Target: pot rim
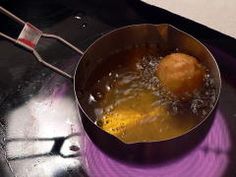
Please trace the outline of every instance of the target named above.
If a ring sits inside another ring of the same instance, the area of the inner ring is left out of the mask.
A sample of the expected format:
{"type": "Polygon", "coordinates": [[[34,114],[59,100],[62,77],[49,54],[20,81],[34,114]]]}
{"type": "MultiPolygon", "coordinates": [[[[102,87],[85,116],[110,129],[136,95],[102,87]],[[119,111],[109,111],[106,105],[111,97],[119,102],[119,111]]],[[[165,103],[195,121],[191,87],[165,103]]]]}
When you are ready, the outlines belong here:
{"type": "Polygon", "coordinates": [[[211,116],[217,107],[218,101],[219,103],[219,98],[221,93],[222,83],[220,70],[215,58],[213,55],[206,46],[197,39],[191,35],[181,30],[170,24],[166,23],[158,24],[147,23],[144,23],[140,24],[134,24],[116,28],[103,35],[94,41],[84,52],[80,59],[75,68],[75,71],[73,75],[73,85],[74,93],[76,100],[76,102],[80,109],[86,117],[91,123],[95,125],[102,131],[110,135],[111,136],[124,144],[128,145],[145,144],[149,144],[166,142],[170,141],[175,140],[184,136],[191,133],[192,132],[202,125],[211,116]],[[108,36],[113,34],[115,32],[123,30],[129,28],[139,27],[141,26],[151,26],[156,27],[165,26],[169,28],[169,27],[175,30],[177,31],[175,32],[181,33],[195,41],[204,48],[210,56],[214,63],[216,67],[218,78],[219,76],[219,84],[218,86],[216,99],[213,106],[204,119],[203,119],[197,124],[193,127],[185,132],[183,134],[166,139],[162,140],[150,141],[143,141],[131,143],[128,143],[123,141],[117,137],[107,132],[97,125],[90,118],[86,112],[83,108],[78,99],[78,97],[76,89],[76,77],[78,68],[80,63],[83,59],[85,54],[89,52],[90,48],[92,48],[99,41],[108,36]]]}

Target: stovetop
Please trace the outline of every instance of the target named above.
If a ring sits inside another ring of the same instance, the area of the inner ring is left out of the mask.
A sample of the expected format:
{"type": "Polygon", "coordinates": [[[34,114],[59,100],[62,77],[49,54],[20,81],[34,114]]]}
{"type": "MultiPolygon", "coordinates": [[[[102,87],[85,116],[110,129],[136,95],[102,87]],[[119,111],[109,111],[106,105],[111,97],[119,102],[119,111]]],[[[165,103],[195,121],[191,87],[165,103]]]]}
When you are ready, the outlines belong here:
{"type": "MultiPolygon", "coordinates": [[[[235,40],[163,10],[146,5],[137,0],[119,1],[98,0],[78,1],[74,0],[67,2],[62,0],[54,1],[40,1],[36,2],[27,0],[22,1],[0,0],[2,5],[25,20],[30,22],[44,31],[60,35],[84,51],[96,39],[105,33],[117,27],[137,23],[170,23],[198,38],[206,44],[217,59],[222,72],[223,88],[217,114],[211,130],[203,142],[190,153],[179,159],[161,164],[137,165],[121,162],[109,157],[98,149],[90,140],[85,133],[81,124],[74,97],[72,82],[64,78],[39,64],[31,54],[4,40],[0,40],[1,57],[0,62],[0,168],[0,177],[62,177],[66,176],[76,177],[80,176],[99,177],[125,177],[129,176],[142,177],[160,177],[164,176],[173,177],[197,176],[208,177],[231,177],[236,176],[236,113],[235,109],[236,101],[236,77],[234,69],[236,65],[235,40]]],[[[68,72],[73,73],[74,67],[79,60],[80,56],[53,40],[41,39],[38,45],[37,49],[47,61],[68,72]]],[[[0,30],[16,37],[21,29],[2,16],[0,17],[2,24],[0,30]]]]}

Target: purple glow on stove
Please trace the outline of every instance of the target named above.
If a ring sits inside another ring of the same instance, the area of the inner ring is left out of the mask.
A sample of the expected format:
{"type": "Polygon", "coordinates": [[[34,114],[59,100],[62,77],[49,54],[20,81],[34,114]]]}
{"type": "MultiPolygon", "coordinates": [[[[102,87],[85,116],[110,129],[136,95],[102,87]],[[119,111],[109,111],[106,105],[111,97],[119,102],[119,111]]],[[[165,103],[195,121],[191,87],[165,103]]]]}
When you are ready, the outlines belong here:
{"type": "Polygon", "coordinates": [[[58,87],[54,88],[53,93],[54,94],[52,94],[54,98],[56,98],[64,96],[66,91],[67,91],[68,87],[67,84],[63,84],[59,86],[58,87]]]}
{"type": "Polygon", "coordinates": [[[193,151],[182,158],[174,162],[170,163],[155,165],[148,167],[133,166],[129,166],[113,159],[107,156],[103,153],[85,136],[84,143],[85,141],[85,147],[84,151],[85,155],[85,159],[89,176],[94,177],[126,177],[130,176],[139,177],[201,177],[218,177],[222,176],[228,164],[228,153],[231,147],[230,136],[228,131],[227,126],[221,113],[219,111],[216,116],[215,120],[211,129],[204,141],[193,151]]]}

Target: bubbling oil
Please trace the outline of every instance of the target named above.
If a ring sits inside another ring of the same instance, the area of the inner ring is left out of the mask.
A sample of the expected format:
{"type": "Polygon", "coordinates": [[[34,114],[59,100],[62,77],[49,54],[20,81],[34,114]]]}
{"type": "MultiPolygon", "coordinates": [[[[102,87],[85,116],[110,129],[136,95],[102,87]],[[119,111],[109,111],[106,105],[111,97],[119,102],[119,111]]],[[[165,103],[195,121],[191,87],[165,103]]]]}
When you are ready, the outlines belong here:
{"type": "Polygon", "coordinates": [[[161,53],[156,46],[137,46],[129,49],[118,51],[107,58],[106,62],[110,61],[109,66],[103,64],[99,66],[97,72],[102,70],[102,75],[95,81],[88,93],[88,102],[93,109],[96,117],[96,124],[109,133],[115,136],[126,143],[145,142],[159,141],[173,138],[181,135],[188,131],[199,123],[209,112],[213,106],[216,98],[216,91],[214,82],[208,70],[204,77],[204,84],[202,89],[194,94],[191,100],[183,101],[171,98],[162,87],[156,75],[156,67],[158,66],[160,59],[168,53],[161,53]]]}

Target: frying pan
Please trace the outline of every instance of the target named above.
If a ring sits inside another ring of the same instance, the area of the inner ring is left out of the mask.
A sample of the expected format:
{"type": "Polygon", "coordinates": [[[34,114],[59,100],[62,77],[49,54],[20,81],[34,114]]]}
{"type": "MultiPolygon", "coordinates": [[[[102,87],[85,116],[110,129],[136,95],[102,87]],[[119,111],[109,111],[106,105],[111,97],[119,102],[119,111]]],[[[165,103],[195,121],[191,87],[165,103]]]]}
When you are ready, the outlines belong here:
{"type": "Polygon", "coordinates": [[[25,22],[0,6],[0,11],[14,20],[24,26],[18,38],[15,39],[0,32],[0,36],[1,36],[23,47],[33,53],[34,55],[40,63],[67,78],[73,80],[74,87],[74,91],[83,126],[87,134],[94,143],[102,150],[109,155],[113,157],[126,162],[139,163],[146,163],[161,162],[175,158],[193,149],[205,136],[209,130],[213,121],[221,89],[221,80],[219,68],[213,56],[203,44],[193,37],[169,24],[147,24],[131,25],[116,29],[106,34],[97,40],[84,52],[79,49],[60,37],[52,34],[48,34],[44,33],[29,23],[25,22]],[[114,51],[129,46],[146,44],[148,43],[154,43],[163,51],[167,50],[168,51],[178,48],[178,49],[198,58],[203,64],[209,68],[211,74],[215,81],[216,87],[216,100],[211,110],[200,123],[184,134],[180,136],[171,139],[160,141],[143,142],[127,144],[119,139],[103,130],[95,124],[95,117],[88,108],[90,106],[82,99],[84,94],[88,88],[90,78],[93,77],[93,72],[99,64],[103,63],[111,51],[114,51]],[[77,65],[73,76],[46,62],[43,59],[36,50],[35,47],[38,41],[41,37],[54,38],[82,55],[80,60],[77,65]]]}

